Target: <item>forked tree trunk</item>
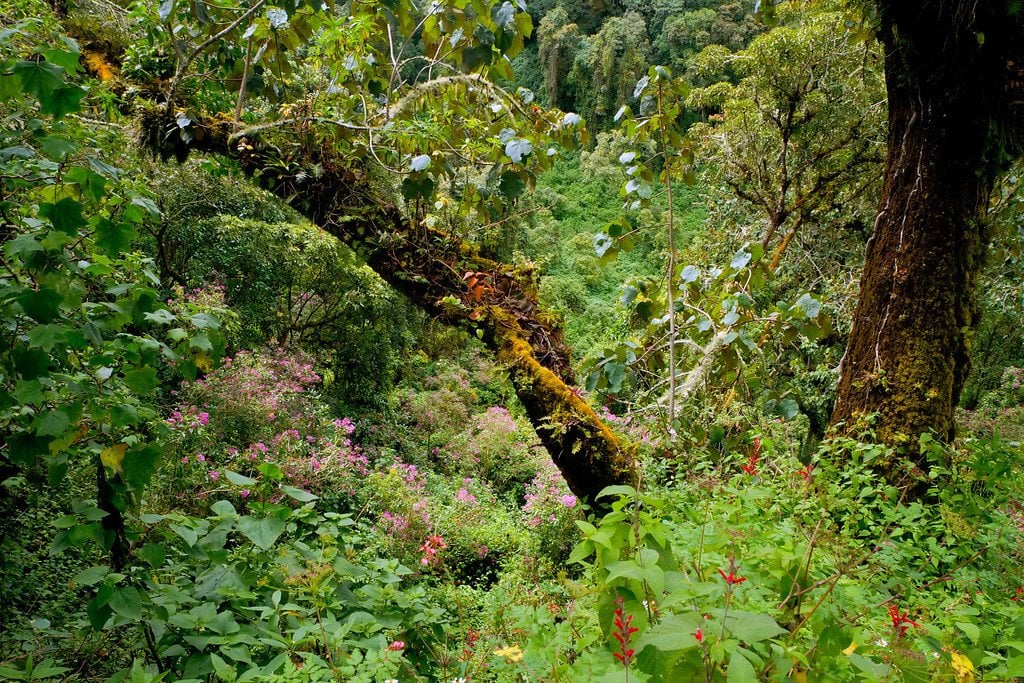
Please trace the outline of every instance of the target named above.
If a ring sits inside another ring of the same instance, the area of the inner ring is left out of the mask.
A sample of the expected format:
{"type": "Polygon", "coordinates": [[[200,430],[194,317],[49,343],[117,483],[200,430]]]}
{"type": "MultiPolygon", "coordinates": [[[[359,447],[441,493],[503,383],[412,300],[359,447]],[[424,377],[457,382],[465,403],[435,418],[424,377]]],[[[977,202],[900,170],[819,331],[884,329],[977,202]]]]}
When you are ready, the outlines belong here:
{"type": "Polygon", "coordinates": [[[985,3],[960,1],[878,0],[882,23],[889,111],[888,152],[881,203],[867,252],[851,334],[843,362],[832,425],[856,434],[861,418],[873,414],[877,439],[906,449],[907,457],[883,465],[893,481],[900,481],[918,461],[917,437],[928,431],[947,441],[955,434],[953,413],[969,369],[969,339],[978,317],[973,293],[988,244],[983,212],[996,174],[1004,163],[1007,148],[999,133],[1005,122],[1008,64],[1007,50],[1021,51],[1006,36],[1005,18],[985,3]]]}
{"type": "MultiPolygon", "coordinates": [[[[252,140],[230,142],[231,124],[220,118],[193,122],[194,136],[187,148],[233,156],[260,184],[291,204],[320,227],[357,251],[382,278],[436,318],[455,324],[477,328],[502,365],[508,369],[515,391],[540,439],[575,495],[590,503],[605,486],[636,482],[635,449],[612,432],[574,389],[570,354],[558,318],[541,308],[533,272],[481,257],[476,249],[454,235],[431,229],[407,216],[386,193],[376,192],[367,178],[324,150],[295,159],[281,159],[281,151],[252,140]],[[318,174],[305,172],[315,165],[318,174]]],[[[176,126],[161,107],[142,117],[144,143],[165,155],[182,155],[183,143],[176,135],[176,126]]]]}

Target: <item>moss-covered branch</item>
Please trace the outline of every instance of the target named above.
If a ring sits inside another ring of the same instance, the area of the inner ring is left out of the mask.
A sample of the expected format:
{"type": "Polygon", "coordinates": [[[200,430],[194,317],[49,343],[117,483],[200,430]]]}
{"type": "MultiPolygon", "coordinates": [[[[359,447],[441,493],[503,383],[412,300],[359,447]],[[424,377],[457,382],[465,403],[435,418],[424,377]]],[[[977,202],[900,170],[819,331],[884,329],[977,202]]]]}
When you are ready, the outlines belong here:
{"type": "Polygon", "coordinates": [[[482,257],[475,247],[450,234],[426,226],[406,215],[387,192],[376,189],[362,170],[355,169],[326,148],[302,151],[293,157],[272,146],[250,138],[232,139],[232,121],[215,118],[190,124],[191,140],[186,142],[164,108],[156,107],[142,116],[142,143],[166,157],[182,157],[192,149],[227,155],[239,161],[246,173],[267,189],[286,200],[316,224],[356,250],[383,279],[439,320],[479,328],[485,341],[510,373],[516,392],[540,438],[571,489],[581,499],[592,501],[600,490],[608,485],[632,482],[635,478],[634,451],[610,430],[572,388],[571,354],[557,317],[545,311],[539,302],[535,276],[530,268],[518,268],[482,257]]]}

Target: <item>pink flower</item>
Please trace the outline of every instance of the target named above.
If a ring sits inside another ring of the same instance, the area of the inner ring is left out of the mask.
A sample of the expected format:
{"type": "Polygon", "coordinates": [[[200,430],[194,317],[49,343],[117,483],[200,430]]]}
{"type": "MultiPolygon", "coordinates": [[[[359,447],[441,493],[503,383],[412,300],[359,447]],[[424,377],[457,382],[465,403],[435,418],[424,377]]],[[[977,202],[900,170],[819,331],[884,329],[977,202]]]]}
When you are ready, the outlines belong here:
{"type": "Polygon", "coordinates": [[[213,481],[217,481],[219,479],[220,475],[219,471],[215,470],[210,470],[209,474],[209,478],[213,481]]]}
{"type": "Polygon", "coordinates": [[[250,491],[247,489],[242,489],[240,493],[241,497],[244,498],[248,498],[250,495],[250,491]]]}
{"type": "Polygon", "coordinates": [[[209,416],[208,412],[199,412],[198,416],[200,424],[207,425],[209,421],[209,416]]]}
{"type": "Polygon", "coordinates": [[[577,503],[577,498],[573,495],[568,494],[560,496],[560,501],[562,505],[568,508],[573,508],[577,503]]]}
{"type": "Polygon", "coordinates": [[[188,457],[187,456],[183,456],[185,457],[182,457],[181,461],[183,464],[187,464],[189,461],[188,457]]]}
{"type": "Polygon", "coordinates": [[[206,458],[204,454],[201,453],[197,455],[197,460],[200,462],[205,462],[206,458]]]}
{"type": "Polygon", "coordinates": [[[394,651],[396,652],[405,649],[406,645],[404,641],[396,640],[389,645],[387,649],[390,651],[394,651]]]}

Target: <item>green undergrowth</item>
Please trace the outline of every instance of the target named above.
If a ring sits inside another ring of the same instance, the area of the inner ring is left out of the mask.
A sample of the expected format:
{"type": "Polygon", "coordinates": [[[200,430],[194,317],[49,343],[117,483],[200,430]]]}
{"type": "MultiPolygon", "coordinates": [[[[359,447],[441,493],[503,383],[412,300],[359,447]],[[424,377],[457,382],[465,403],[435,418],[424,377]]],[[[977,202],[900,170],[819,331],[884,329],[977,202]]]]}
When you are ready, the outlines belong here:
{"type": "MultiPolygon", "coordinates": [[[[657,279],[664,275],[666,200],[663,192],[655,197],[653,210],[645,214],[643,227],[635,239],[637,247],[609,261],[598,258],[593,239],[607,224],[620,218],[624,201],[620,196],[621,181],[613,161],[605,165],[595,162],[586,167],[578,156],[560,160],[537,179],[536,201],[545,208],[534,215],[526,232],[527,244],[526,255],[540,264],[542,299],[567,319],[567,339],[581,357],[622,332],[618,305],[624,283],[631,279],[657,279]]],[[[677,187],[676,206],[680,245],[690,240],[702,227],[706,213],[695,190],[689,187],[677,187]]]]}

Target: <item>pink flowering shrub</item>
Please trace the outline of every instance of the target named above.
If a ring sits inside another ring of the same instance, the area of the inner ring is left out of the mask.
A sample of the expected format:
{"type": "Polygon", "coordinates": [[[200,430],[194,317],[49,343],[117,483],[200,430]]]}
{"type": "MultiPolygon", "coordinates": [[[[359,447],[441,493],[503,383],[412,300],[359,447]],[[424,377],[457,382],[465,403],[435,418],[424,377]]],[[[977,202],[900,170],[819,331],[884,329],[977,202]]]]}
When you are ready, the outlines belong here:
{"type": "Polygon", "coordinates": [[[223,444],[243,448],[252,443],[266,440],[289,429],[310,433],[326,412],[313,388],[321,382],[309,357],[302,353],[279,348],[271,348],[260,351],[240,351],[232,358],[226,358],[222,366],[202,379],[184,387],[179,393],[181,401],[166,422],[179,433],[190,429],[190,417],[204,412],[208,417],[200,434],[190,431],[190,437],[198,436],[208,444],[223,444]]]}
{"type": "Polygon", "coordinates": [[[369,460],[351,438],[356,426],[347,418],[329,420],[323,403],[314,389],[319,379],[306,356],[277,348],[263,352],[242,352],[203,379],[180,389],[180,402],[167,417],[173,468],[160,474],[154,496],[168,496],[170,505],[201,508],[209,499],[232,497],[243,503],[266,500],[277,502],[283,499],[282,484],[329,499],[333,507],[347,508],[369,469],[369,460]]]}
{"type": "Polygon", "coordinates": [[[435,449],[434,456],[443,470],[469,474],[475,474],[490,484],[497,493],[513,500],[520,500],[526,485],[534,476],[546,457],[546,453],[530,447],[531,442],[536,441],[536,437],[528,426],[518,423],[504,407],[494,406],[473,418],[467,429],[456,437],[445,447],[435,449]]]}
{"type": "Polygon", "coordinates": [[[536,544],[538,554],[549,559],[556,564],[561,564],[568,556],[577,539],[575,520],[583,518],[578,499],[570,492],[557,468],[551,463],[547,461],[526,488],[525,501],[522,510],[526,524],[532,531],[531,535],[536,544]]]}

